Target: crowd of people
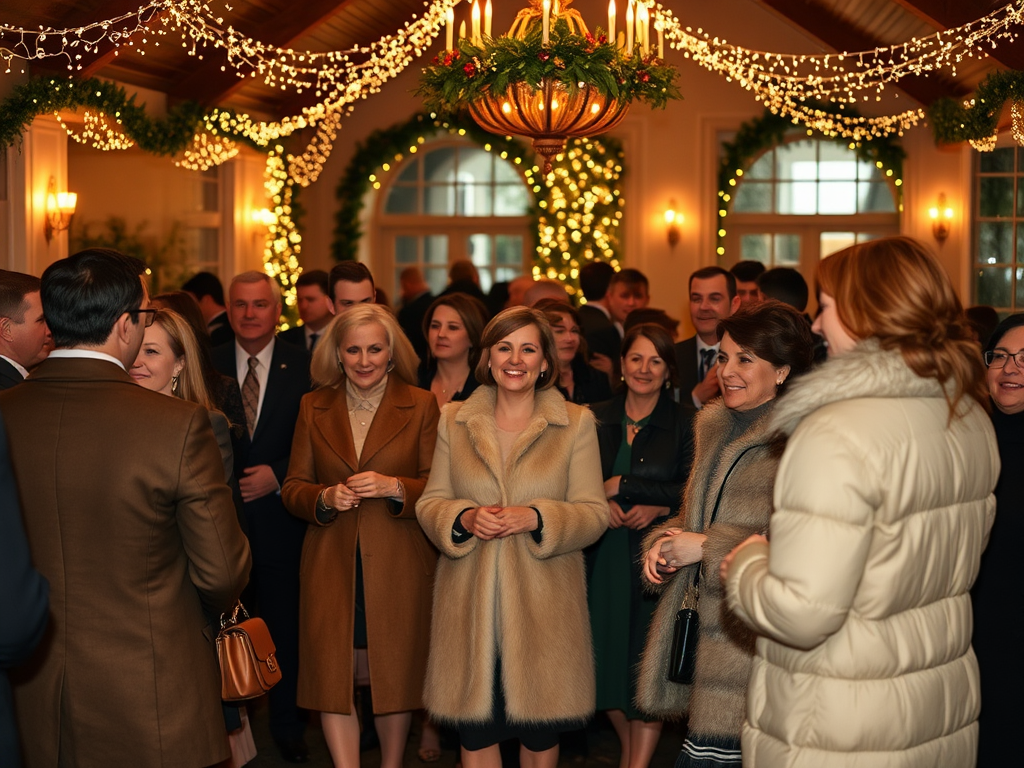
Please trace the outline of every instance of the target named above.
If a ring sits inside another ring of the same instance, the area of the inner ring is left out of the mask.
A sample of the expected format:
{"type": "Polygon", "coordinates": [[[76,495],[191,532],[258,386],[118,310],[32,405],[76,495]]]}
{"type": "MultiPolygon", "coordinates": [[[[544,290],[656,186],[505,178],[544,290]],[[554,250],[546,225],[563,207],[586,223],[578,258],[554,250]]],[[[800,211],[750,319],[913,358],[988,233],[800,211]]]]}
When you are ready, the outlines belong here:
{"type": "Polygon", "coordinates": [[[816,276],[818,314],[807,316],[808,285],[796,270],[749,263],[699,269],[687,281],[692,338],[678,339],[679,322],[650,304],[648,279],[639,271],[595,262],[580,270],[583,305],[574,307],[560,282],[523,276],[484,295],[471,262],[453,263],[449,288],[434,297],[415,266],[403,271],[398,311],[385,305],[368,267],[355,261],[301,275],[295,290],[301,325],[278,333],[283,298],[275,280],[260,272],[239,273],[225,290],[215,275],[200,272],[177,291],[150,296],[142,262],[107,249],[88,249],[51,265],[40,278],[0,270],[0,764],[7,766],[242,766],[256,754],[246,706],[221,702],[213,640],[221,616],[241,601],[269,626],[283,678],[268,694],[269,733],[285,761],[308,762],[308,715],[316,712],[334,765],[355,768],[368,744],[379,744],[382,768],[400,768],[414,719],[420,723],[420,760],[435,762],[449,733],[465,768],[496,768],[512,743],[524,768],[555,768],[561,750],[585,750],[587,724],[601,712],[621,743],[619,768],[649,767],[666,721],[687,720],[676,768],[1011,765],[1015,683],[1021,677],[1021,630],[1005,614],[1019,510],[1024,403],[1024,315],[966,314],[941,266],[918,242],[897,236],[859,244],[822,260],[816,276]],[[699,615],[692,676],[679,683],[677,622],[686,609],[699,615]]]}

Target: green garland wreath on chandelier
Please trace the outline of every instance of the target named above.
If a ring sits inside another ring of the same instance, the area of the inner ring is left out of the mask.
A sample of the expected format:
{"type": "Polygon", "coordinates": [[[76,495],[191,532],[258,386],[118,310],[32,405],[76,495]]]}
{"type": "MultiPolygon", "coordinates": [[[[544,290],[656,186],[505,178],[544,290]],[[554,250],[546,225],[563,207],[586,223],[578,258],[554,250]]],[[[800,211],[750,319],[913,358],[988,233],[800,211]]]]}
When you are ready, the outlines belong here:
{"type": "Polygon", "coordinates": [[[618,182],[624,162],[621,144],[612,138],[570,140],[565,151],[555,160],[551,178],[545,178],[534,162],[534,156],[523,144],[509,137],[500,137],[484,131],[466,116],[451,122],[421,113],[398,125],[375,131],[359,144],[336,189],[338,205],[332,252],[335,261],[355,260],[361,236],[360,217],[368,191],[381,187],[380,176],[394,169],[406,156],[419,150],[428,136],[445,131],[467,137],[484,148],[523,167],[527,185],[534,197],[530,212],[535,246],[534,275],[551,277],[564,281],[571,296],[578,292],[578,267],[596,258],[618,266],[619,243],[616,230],[621,219],[622,198],[618,182]],[[580,186],[579,167],[582,162],[615,168],[615,182],[599,202],[593,204],[586,214],[592,220],[610,222],[596,226],[579,226],[582,217],[564,210],[566,201],[577,199],[579,190],[561,189],[563,181],[580,186]]]}
{"type": "MultiPolygon", "coordinates": [[[[763,115],[741,124],[733,140],[722,145],[723,154],[719,167],[716,209],[719,217],[717,244],[718,255],[723,256],[725,252],[724,245],[725,220],[730,210],[735,191],[744,173],[761,154],[783,143],[788,135],[795,132],[793,119],[772,113],[767,108],[763,115]]],[[[820,137],[841,144],[855,152],[858,159],[875,164],[896,187],[897,203],[901,209],[902,189],[902,164],[907,155],[896,137],[890,136],[876,138],[863,142],[855,142],[845,138],[818,133],[820,137]]],[[[804,129],[805,136],[812,136],[816,133],[809,129],[804,129]]],[[[854,111],[845,109],[844,116],[856,115],[854,111]]]]}

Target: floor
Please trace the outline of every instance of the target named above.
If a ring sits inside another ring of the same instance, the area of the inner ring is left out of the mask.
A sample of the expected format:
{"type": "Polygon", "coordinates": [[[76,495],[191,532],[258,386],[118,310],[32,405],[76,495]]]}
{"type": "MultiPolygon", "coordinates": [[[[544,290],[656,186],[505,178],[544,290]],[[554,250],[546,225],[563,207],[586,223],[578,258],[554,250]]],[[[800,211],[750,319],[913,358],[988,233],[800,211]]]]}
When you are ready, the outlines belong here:
{"type": "MultiPolygon", "coordinates": [[[[565,768],[617,768],[619,756],[618,740],[610,726],[600,718],[591,727],[587,735],[589,754],[586,758],[562,754],[559,765],[565,768]]],[[[248,764],[248,768],[282,768],[292,765],[281,758],[269,734],[265,705],[257,704],[252,710],[253,731],[258,753],[256,758],[248,764]]],[[[681,724],[666,724],[650,768],[672,768],[680,749],[685,729],[681,724]]],[[[331,768],[332,764],[322,733],[314,716],[305,736],[312,758],[307,765],[313,768],[331,768]]],[[[417,755],[419,736],[418,718],[414,718],[413,729],[408,742],[404,763],[409,768],[425,768],[426,764],[419,762],[417,755]]],[[[432,765],[436,768],[453,768],[458,758],[458,749],[445,749],[440,760],[432,765]]],[[[362,754],[361,768],[380,768],[380,750],[370,750],[362,754]]],[[[516,768],[506,761],[505,768],[516,768]]]]}

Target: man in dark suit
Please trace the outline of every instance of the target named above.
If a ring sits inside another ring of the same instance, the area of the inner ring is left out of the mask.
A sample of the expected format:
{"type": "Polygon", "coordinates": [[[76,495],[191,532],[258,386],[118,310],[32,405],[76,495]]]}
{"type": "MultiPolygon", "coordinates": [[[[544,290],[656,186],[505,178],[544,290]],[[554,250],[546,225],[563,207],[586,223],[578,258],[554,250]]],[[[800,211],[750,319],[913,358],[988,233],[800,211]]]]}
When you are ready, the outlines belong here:
{"type": "Polygon", "coordinates": [[[428,345],[422,327],[426,313],[434,299],[419,267],[411,266],[404,269],[400,275],[400,289],[403,304],[397,315],[399,325],[405,333],[421,361],[426,361],[428,352],[428,345]]]}
{"type": "Polygon", "coordinates": [[[611,277],[606,295],[605,302],[608,307],[612,324],[585,337],[590,355],[590,364],[607,374],[614,388],[620,377],[621,342],[624,336],[624,323],[630,312],[647,306],[649,302],[649,285],[646,276],[637,269],[628,268],[618,271],[611,277]]]}
{"type": "Polygon", "coordinates": [[[689,277],[689,305],[691,320],[696,331],[695,335],[676,344],[675,348],[680,379],[679,399],[683,402],[691,402],[698,410],[706,402],[720,394],[717,376],[717,357],[720,340],[717,336],[717,328],[719,321],[730,316],[741,306],[735,276],[721,267],[711,266],[696,271],[689,277]]]}
{"type": "Polygon", "coordinates": [[[224,296],[223,287],[216,275],[206,271],[197,273],[182,286],[182,290],[191,294],[199,303],[210,338],[211,347],[230,342],[233,338],[233,331],[230,325],[224,302],[224,296]]]}
{"type": "Polygon", "coordinates": [[[299,565],[306,524],[286,511],[280,497],[280,488],[287,473],[294,427],[298,418],[301,398],[310,391],[309,356],[305,349],[276,341],[275,332],[281,309],[281,291],[265,273],[253,271],[236,275],[229,288],[229,316],[236,340],[213,350],[214,366],[223,374],[235,377],[239,381],[249,434],[248,444],[235,446],[246,457],[239,482],[253,559],[251,590],[257,610],[266,622],[277,647],[277,656],[284,678],[269,693],[270,730],[284,758],[290,762],[305,762],[309,759],[304,737],[305,723],[296,704],[298,646],[299,565]]]}
{"type": "Polygon", "coordinates": [[[580,288],[586,301],[578,310],[582,334],[585,338],[597,332],[612,326],[611,316],[607,303],[607,294],[611,278],[615,273],[614,267],[604,261],[591,261],[580,268],[579,275],[580,288]]]}
{"type": "Polygon", "coordinates": [[[53,610],[48,631],[28,662],[12,674],[16,715],[27,766],[204,767],[228,758],[213,635],[203,611],[228,611],[246,583],[250,565],[249,546],[239,526],[207,410],[193,403],[144,389],[125,372],[135,360],[153,315],[141,277],[142,262],[107,249],[90,249],[53,263],[42,276],[41,298],[56,348],[25,382],[0,394],[32,559],[49,583],[53,610]]]}
{"type": "Polygon", "coordinates": [[[25,535],[17,489],[9,457],[6,429],[0,418],[0,615],[3,619],[0,623],[0,765],[11,768],[19,768],[21,762],[7,670],[26,659],[41,640],[48,621],[49,589],[46,579],[32,567],[28,543],[25,535]]]}
{"type": "Polygon", "coordinates": [[[326,327],[334,317],[334,305],[329,295],[328,284],[328,274],[322,270],[313,270],[302,273],[296,282],[296,299],[298,312],[302,325],[291,328],[279,334],[277,338],[307,350],[311,354],[326,327]]]}
{"type": "Polygon", "coordinates": [[[29,370],[46,358],[52,346],[52,339],[45,319],[40,296],[40,279],[34,276],[0,269],[0,390],[7,389],[23,381],[29,370]]]}

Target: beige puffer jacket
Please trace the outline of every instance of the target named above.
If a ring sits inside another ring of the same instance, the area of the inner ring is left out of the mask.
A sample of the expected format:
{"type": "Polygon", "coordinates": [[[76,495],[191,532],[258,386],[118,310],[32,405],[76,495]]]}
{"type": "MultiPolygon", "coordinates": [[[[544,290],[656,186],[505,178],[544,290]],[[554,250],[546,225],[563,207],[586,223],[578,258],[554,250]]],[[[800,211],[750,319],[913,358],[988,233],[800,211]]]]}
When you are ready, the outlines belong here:
{"type": "Polygon", "coordinates": [[[760,635],[748,690],[747,717],[742,736],[743,762],[749,768],[829,768],[836,766],[903,768],[958,768],[976,765],[979,670],[970,644],[972,625],[970,591],[995,513],[993,490],[1000,470],[992,424],[980,406],[966,399],[952,422],[939,383],[914,375],[897,352],[885,352],[871,339],[799,380],[776,408],[773,424],[790,436],[776,481],[769,545],[755,544],[742,549],[733,563],[727,587],[728,605],[760,635]]]}

